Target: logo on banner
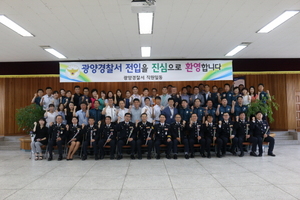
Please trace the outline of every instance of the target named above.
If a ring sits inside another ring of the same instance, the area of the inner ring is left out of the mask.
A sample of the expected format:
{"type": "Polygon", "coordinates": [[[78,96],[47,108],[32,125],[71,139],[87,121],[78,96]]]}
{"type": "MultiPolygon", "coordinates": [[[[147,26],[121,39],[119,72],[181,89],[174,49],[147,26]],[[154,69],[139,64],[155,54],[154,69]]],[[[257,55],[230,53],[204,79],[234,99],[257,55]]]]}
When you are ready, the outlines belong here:
{"type": "Polygon", "coordinates": [[[76,66],[71,66],[73,65],[69,66],[68,67],[66,70],[66,74],[68,78],[73,79],[77,78],[79,76],[80,72],[79,68],[76,66]]]}

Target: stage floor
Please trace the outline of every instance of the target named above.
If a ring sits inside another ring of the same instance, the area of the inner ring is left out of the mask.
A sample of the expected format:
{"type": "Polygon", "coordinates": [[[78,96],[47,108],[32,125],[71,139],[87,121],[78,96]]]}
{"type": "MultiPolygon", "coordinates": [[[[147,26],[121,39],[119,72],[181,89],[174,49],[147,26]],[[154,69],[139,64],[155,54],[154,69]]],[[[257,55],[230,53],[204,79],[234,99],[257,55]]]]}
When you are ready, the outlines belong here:
{"type": "Polygon", "coordinates": [[[264,157],[250,157],[248,153],[242,158],[228,154],[225,158],[217,159],[212,151],[212,159],[201,158],[199,154],[193,159],[185,160],[182,155],[176,160],[163,158],[159,160],[151,160],[130,160],[128,156],[121,160],[109,160],[109,155],[103,160],[96,161],[90,158],[84,162],[76,158],[72,161],[57,161],[55,155],[53,161],[49,162],[45,160],[39,161],[29,160],[29,152],[0,150],[0,199],[44,199],[130,199],[164,199],[244,199],[264,199],[285,199],[300,199],[300,145],[275,145],[275,151],[276,157],[262,156],[264,157]]]}

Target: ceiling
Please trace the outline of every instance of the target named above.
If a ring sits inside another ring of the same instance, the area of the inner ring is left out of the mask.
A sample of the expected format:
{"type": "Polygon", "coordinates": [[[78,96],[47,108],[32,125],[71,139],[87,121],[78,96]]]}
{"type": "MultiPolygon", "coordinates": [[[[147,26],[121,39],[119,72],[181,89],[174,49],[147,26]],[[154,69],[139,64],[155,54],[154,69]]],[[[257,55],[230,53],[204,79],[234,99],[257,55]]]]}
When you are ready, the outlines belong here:
{"type": "Polygon", "coordinates": [[[142,59],[140,46],[152,46],[151,59],[225,58],[225,54],[242,42],[253,42],[250,46],[231,58],[300,58],[300,13],[268,34],[256,34],[258,30],[274,19],[286,10],[300,10],[300,0],[183,0],[157,0],[153,31],[153,35],[138,35],[137,15],[131,13],[131,0],[0,0],[0,13],[5,15],[36,36],[34,37],[23,37],[0,24],[0,62],[13,61],[52,61],[59,60],[39,47],[48,45],[67,56],[67,60],[105,60],[128,59],[142,59]]]}

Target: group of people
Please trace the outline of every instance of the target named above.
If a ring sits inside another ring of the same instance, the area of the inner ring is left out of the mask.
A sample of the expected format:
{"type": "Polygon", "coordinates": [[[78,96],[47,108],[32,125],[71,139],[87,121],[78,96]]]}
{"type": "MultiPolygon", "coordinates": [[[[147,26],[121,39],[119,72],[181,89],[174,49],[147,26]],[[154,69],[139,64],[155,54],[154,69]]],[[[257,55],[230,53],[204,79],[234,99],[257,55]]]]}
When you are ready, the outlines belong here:
{"type": "Polygon", "coordinates": [[[166,144],[166,158],[170,159],[172,154],[174,159],[177,159],[178,149],[178,144],[183,144],[185,159],[195,157],[195,144],[200,144],[200,156],[210,158],[211,147],[216,145],[217,157],[225,156],[229,144],[229,151],[235,156],[237,147],[240,151],[239,157],[244,157],[243,142],[247,141],[252,144],[251,156],[262,156],[262,145],[264,141],[269,143],[268,155],[273,156],[274,138],[269,136],[270,130],[268,123],[263,118],[264,113],[258,112],[255,116],[247,117],[247,110],[250,102],[258,99],[266,101],[270,96],[269,91],[265,92],[263,83],[258,85],[257,95],[253,86],[247,89],[242,85],[234,88],[228,84],[224,84],[224,91],[216,86],[212,87],[212,93],[209,85],[200,84],[193,87],[193,95],[191,86],[183,87],[180,92],[173,86],[163,87],[161,96],[157,94],[157,89],[153,87],[151,96],[148,88],[143,88],[143,94],[139,95],[137,86],[132,87],[132,92],[126,91],[124,98],[120,89],[116,93],[101,91],[99,98],[97,89],[93,89],[90,97],[89,88],[84,88],[82,96],[79,85],[74,87],[74,95],[70,91],[60,90],[60,97],[57,90],[52,93],[52,87],[46,87],[46,95],[43,95],[43,90],[39,89],[32,99],[32,103],[42,106],[45,111],[44,117],[36,123],[33,130],[36,134],[31,146],[37,160],[42,159],[40,146],[48,144],[49,156],[48,160],[52,160],[52,154],[53,146],[58,146],[59,155],[58,160],[62,160],[63,144],[68,148],[67,160],[72,160],[74,155],[81,146],[82,150],[82,160],[87,159],[89,147],[93,149],[94,155],[96,160],[104,158],[106,147],[110,147],[110,159],[115,159],[115,152],[117,159],[122,159],[123,146],[130,146],[130,158],[134,160],[137,153],[137,159],[142,159],[142,148],[147,148],[147,159],[151,159],[151,153],[154,146],[156,153],[156,159],[160,159],[161,144],[166,144]],[[255,154],[258,145],[259,153],[255,154]]]}

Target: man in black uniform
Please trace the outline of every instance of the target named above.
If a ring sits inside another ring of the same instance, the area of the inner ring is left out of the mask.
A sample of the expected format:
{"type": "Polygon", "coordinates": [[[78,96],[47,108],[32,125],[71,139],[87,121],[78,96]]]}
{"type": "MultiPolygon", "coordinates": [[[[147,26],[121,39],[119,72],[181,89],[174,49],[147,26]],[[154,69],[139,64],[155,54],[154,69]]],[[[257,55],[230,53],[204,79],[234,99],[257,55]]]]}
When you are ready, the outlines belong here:
{"type": "Polygon", "coordinates": [[[239,115],[239,119],[236,123],[236,136],[238,139],[238,146],[240,150],[241,153],[240,153],[239,157],[243,157],[244,155],[243,144],[242,146],[243,141],[252,143],[252,150],[250,153],[251,156],[257,156],[256,152],[257,144],[257,138],[253,136],[252,130],[250,128],[250,121],[249,123],[246,119],[246,116],[244,112],[241,112],[239,115]]]}
{"type": "Polygon", "coordinates": [[[124,145],[130,145],[131,147],[131,159],[135,159],[134,153],[136,144],[135,138],[136,140],[135,124],[131,122],[130,123],[131,118],[131,114],[130,113],[126,113],[124,117],[124,121],[119,123],[117,126],[116,124],[116,128],[119,133],[118,137],[118,141],[117,145],[118,153],[117,160],[119,160],[123,158],[122,154],[122,150],[124,145]]]}
{"type": "Polygon", "coordinates": [[[184,148],[185,158],[187,159],[189,158],[188,151],[189,151],[188,140],[185,130],[186,121],[182,121],[181,115],[180,114],[176,114],[175,117],[175,122],[171,124],[171,128],[170,126],[173,143],[173,151],[174,155],[173,158],[176,159],[177,159],[178,149],[177,145],[180,144],[184,144],[184,148]]]}
{"type": "Polygon", "coordinates": [[[222,154],[224,157],[226,153],[226,149],[228,141],[230,141],[231,145],[231,147],[230,152],[234,155],[236,155],[235,149],[237,145],[238,140],[235,136],[236,134],[235,123],[233,122],[229,119],[230,117],[228,112],[225,112],[223,115],[223,121],[219,121],[219,123],[217,131],[222,141],[222,154]]]}
{"type": "Polygon", "coordinates": [[[153,133],[154,133],[153,129],[153,124],[147,121],[147,114],[145,113],[144,112],[141,116],[141,120],[143,120],[136,125],[137,137],[137,145],[138,159],[142,159],[142,155],[141,146],[143,145],[147,145],[147,158],[148,160],[151,159],[151,153],[153,146],[153,133]]]}
{"type": "Polygon", "coordinates": [[[191,158],[194,158],[194,145],[195,143],[199,143],[201,145],[200,148],[200,153],[202,157],[206,157],[205,152],[204,154],[205,144],[205,140],[203,136],[203,130],[201,127],[202,124],[200,120],[198,120],[198,117],[196,113],[193,113],[191,116],[189,127],[187,127],[187,128],[189,132],[189,145],[191,154],[191,158]]]}
{"type": "Polygon", "coordinates": [[[212,141],[214,146],[217,142],[217,157],[220,158],[221,158],[221,154],[220,153],[222,145],[222,141],[219,137],[217,130],[217,126],[213,122],[214,117],[213,116],[209,114],[208,116],[207,114],[207,119],[203,125],[204,134],[206,151],[207,151],[207,157],[210,158],[211,158],[210,149],[212,141]]]}
{"type": "Polygon", "coordinates": [[[263,116],[262,112],[257,112],[256,115],[256,121],[254,117],[253,118],[251,123],[250,126],[253,131],[253,136],[257,138],[257,141],[259,149],[259,156],[261,157],[263,152],[262,150],[262,146],[263,142],[269,142],[269,146],[268,153],[269,156],[275,156],[275,154],[273,154],[273,151],[275,142],[274,138],[269,135],[270,133],[270,131],[268,123],[266,120],[262,120],[263,116]]]}
{"type": "Polygon", "coordinates": [[[116,146],[116,132],[115,127],[111,122],[111,118],[110,116],[106,116],[105,119],[105,124],[102,125],[100,129],[99,140],[100,155],[100,159],[103,159],[105,154],[104,147],[104,146],[109,145],[110,145],[110,159],[113,160],[114,158],[114,154],[116,146]]]}
{"type": "Polygon", "coordinates": [[[163,144],[167,145],[167,149],[166,156],[167,159],[171,159],[170,152],[171,154],[172,143],[170,129],[170,125],[165,122],[166,121],[166,117],[164,114],[160,114],[160,123],[155,125],[154,127],[155,137],[155,143],[156,155],[157,153],[156,159],[160,159],[160,145],[163,144]]]}
{"type": "Polygon", "coordinates": [[[84,139],[83,146],[83,153],[82,160],[86,160],[87,158],[87,150],[88,146],[92,146],[94,151],[95,160],[98,160],[99,158],[98,153],[97,140],[99,132],[99,128],[101,123],[98,124],[98,128],[95,124],[95,120],[93,117],[89,117],[88,121],[88,125],[83,127],[83,135],[84,139]]]}
{"type": "Polygon", "coordinates": [[[62,145],[65,144],[66,130],[66,126],[63,124],[62,123],[63,119],[61,115],[57,115],[56,118],[56,124],[50,124],[49,133],[49,141],[48,145],[49,155],[48,161],[50,161],[54,158],[52,156],[53,146],[57,146],[59,154],[58,161],[61,161],[63,158],[62,153],[63,155],[62,145]]]}

